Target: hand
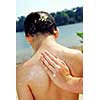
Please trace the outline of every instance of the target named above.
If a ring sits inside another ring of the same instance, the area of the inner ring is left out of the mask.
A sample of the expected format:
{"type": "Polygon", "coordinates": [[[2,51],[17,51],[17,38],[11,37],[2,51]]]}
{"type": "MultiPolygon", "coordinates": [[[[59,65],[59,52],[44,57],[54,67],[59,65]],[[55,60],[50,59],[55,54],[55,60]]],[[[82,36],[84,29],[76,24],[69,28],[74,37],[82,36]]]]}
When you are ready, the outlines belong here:
{"type": "Polygon", "coordinates": [[[68,66],[63,62],[65,61],[63,61],[58,58],[57,58],[51,54],[47,51],[44,51],[41,56],[41,63],[44,69],[47,73],[51,79],[54,83],[54,84],[63,89],[66,89],[66,83],[69,78],[70,76],[71,78],[70,72],[68,66]]]}

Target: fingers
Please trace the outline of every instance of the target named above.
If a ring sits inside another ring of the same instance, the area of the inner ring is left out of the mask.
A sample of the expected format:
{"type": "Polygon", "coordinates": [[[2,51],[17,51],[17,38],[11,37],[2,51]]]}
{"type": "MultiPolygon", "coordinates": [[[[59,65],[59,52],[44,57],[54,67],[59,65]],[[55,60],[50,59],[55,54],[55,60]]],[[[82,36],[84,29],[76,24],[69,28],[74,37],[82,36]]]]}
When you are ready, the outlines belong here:
{"type": "Polygon", "coordinates": [[[45,65],[43,61],[41,61],[41,65],[42,65],[45,71],[48,71],[48,69],[45,65]]]}
{"type": "Polygon", "coordinates": [[[58,58],[54,56],[46,50],[42,53],[45,54],[47,55],[45,56],[47,56],[51,59],[56,63],[59,63],[57,59],[58,58]]]}
{"type": "Polygon", "coordinates": [[[69,70],[67,66],[64,62],[65,61],[61,60],[58,58],[54,56],[47,51],[44,51],[42,54],[44,58],[48,61],[48,63],[52,66],[57,70],[62,68],[63,67],[67,69],[69,72],[69,70]]]}
{"type": "MultiPolygon", "coordinates": [[[[47,69],[53,73],[54,73],[58,72],[64,76],[66,76],[70,74],[69,68],[68,67],[65,63],[65,62],[54,56],[47,51],[46,51],[42,53],[41,60],[43,64],[44,62],[44,66],[48,68],[47,69]]],[[[45,67],[45,69],[46,69],[46,68],[45,67]]]]}
{"type": "Polygon", "coordinates": [[[54,68],[55,67],[53,67],[49,64],[45,58],[41,57],[41,63],[46,71],[49,71],[53,73],[57,73],[56,72],[54,68]]]}
{"type": "MultiPolygon", "coordinates": [[[[50,53],[48,51],[44,51],[42,54],[44,55],[44,57],[50,58],[51,60],[48,60],[48,61],[51,61],[49,63],[52,64],[52,61],[53,61],[54,65],[56,67],[55,65],[60,65],[60,66],[67,65],[61,60],[58,58],[54,56],[50,53]]],[[[58,66],[57,67],[58,67],[58,66]]]]}
{"type": "Polygon", "coordinates": [[[60,71],[59,69],[59,71],[64,77],[70,75],[70,73],[69,69],[67,69],[64,67],[62,67],[60,71]]]}
{"type": "Polygon", "coordinates": [[[57,68],[57,64],[45,53],[42,53],[43,58],[48,62],[48,64],[55,68],[56,66],[57,68]]]}
{"type": "Polygon", "coordinates": [[[62,60],[54,56],[46,50],[45,49],[44,54],[46,54],[47,57],[48,55],[49,59],[50,57],[52,61],[53,60],[57,65],[61,65],[60,66],[65,68],[69,70],[68,65],[66,65],[66,63],[62,60]]]}
{"type": "Polygon", "coordinates": [[[46,59],[41,59],[41,63],[44,69],[47,73],[49,77],[53,80],[54,78],[54,74],[56,77],[55,73],[56,75],[56,71],[51,67],[53,66],[49,67],[47,67],[51,65],[48,65],[46,61],[44,60],[46,59]]]}
{"type": "Polygon", "coordinates": [[[41,61],[41,63],[44,69],[47,73],[52,80],[53,78],[53,76],[51,70],[48,69],[45,64],[41,61]]]}

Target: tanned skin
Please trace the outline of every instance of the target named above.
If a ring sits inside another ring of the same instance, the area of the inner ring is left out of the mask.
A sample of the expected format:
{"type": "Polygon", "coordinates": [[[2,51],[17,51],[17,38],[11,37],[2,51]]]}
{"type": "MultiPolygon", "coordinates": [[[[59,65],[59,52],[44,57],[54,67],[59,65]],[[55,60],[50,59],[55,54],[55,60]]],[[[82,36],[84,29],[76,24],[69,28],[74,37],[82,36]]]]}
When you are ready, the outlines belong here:
{"type": "Polygon", "coordinates": [[[45,50],[49,51],[50,53],[64,61],[69,67],[71,75],[77,77],[82,77],[83,68],[82,67],[82,53],[80,51],[72,49],[70,49],[61,45],[57,43],[56,44],[55,38],[56,40],[56,35],[49,35],[48,33],[44,35],[40,35],[32,37],[31,36],[25,37],[32,46],[35,51],[34,56],[29,60],[25,62],[23,66],[19,67],[17,67],[17,86],[17,92],[19,100],[78,100],[79,94],[80,93],[76,93],[68,91],[67,91],[58,87],[58,86],[54,84],[46,72],[43,68],[41,64],[40,59],[41,53],[45,50]]]}

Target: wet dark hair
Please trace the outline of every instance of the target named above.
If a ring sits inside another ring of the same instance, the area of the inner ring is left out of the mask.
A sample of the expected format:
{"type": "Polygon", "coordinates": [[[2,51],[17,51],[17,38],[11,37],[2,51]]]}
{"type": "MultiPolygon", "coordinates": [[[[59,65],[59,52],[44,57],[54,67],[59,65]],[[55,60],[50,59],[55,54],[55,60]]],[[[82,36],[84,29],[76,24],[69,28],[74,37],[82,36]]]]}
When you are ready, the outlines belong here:
{"type": "Polygon", "coordinates": [[[57,30],[55,21],[53,17],[49,14],[47,12],[41,11],[37,11],[39,12],[33,12],[29,14],[26,18],[24,22],[25,35],[28,36],[29,33],[31,36],[35,36],[34,35],[38,33],[36,32],[41,32],[43,34],[47,32],[51,33],[49,34],[54,34],[53,31],[56,30],[57,30]]]}

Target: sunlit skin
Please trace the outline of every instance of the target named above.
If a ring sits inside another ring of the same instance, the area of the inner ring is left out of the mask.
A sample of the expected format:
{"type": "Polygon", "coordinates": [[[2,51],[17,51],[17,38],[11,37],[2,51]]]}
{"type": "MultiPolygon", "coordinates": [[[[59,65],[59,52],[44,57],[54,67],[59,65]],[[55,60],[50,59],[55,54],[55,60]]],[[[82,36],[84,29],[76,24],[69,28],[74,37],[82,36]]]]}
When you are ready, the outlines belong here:
{"type": "Polygon", "coordinates": [[[45,50],[42,54],[41,57],[41,63],[44,69],[47,73],[51,79],[54,83],[55,84],[59,87],[65,90],[77,93],[82,93],[83,89],[83,78],[81,77],[73,77],[71,74],[67,64],[65,64],[65,62],[58,58],[52,55],[52,54],[45,50]]]}
{"type": "Polygon", "coordinates": [[[78,82],[81,80],[77,80],[77,83],[76,81],[79,77],[82,78],[83,71],[82,62],[83,62],[82,57],[82,53],[78,50],[68,48],[63,46],[56,42],[56,39],[58,36],[59,31],[58,30],[56,26],[56,24],[53,17],[49,14],[48,13],[43,11],[38,11],[40,12],[31,12],[26,18],[24,22],[25,34],[26,39],[33,49],[34,51],[34,55],[27,61],[21,66],[17,67],[16,74],[16,85],[18,97],[19,100],[78,100],[80,91],[81,89],[79,91],[79,87],[83,85],[79,84],[81,85],[78,84],[82,82],[78,82]],[[52,56],[56,57],[57,61],[62,62],[60,65],[58,63],[53,66],[49,66],[51,61],[52,63],[50,64],[54,64],[55,57],[52,61],[49,54],[52,54],[52,56]],[[47,72],[51,70],[52,73],[50,74],[47,72]],[[50,53],[48,54],[47,52],[43,52],[46,50],[50,53]],[[44,63],[47,67],[43,67],[43,65],[44,63]],[[61,69],[61,65],[63,69],[64,70],[58,70],[61,69]],[[48,68],[48,71],[44,70],[47,68],[48,68]],[[77,88],[73,88],[76,86],[78,86],[77,88]],[[60,75],[59,72],[63,74],[60,75]],[[56,70],[55,67],[55,66],[57,66],[56,70]],[[52,79],[52,75],[54,79],[52,79]],[[50,62],[48,61],[49,59],[50,61],[50,62]],[[42,54],[42,58],[41,56],[42,54]],[[61,85],[62,83],[62,87],[61,85]]]}
{"type": "MultiPolygon", "coordinates": [[[[28,42],[30,43],[35,51],[34,55],[31,59],[24,63],[25,64],[21,67],[18,67],[17,70],[17,88],[17,92],[19,100],[78,100],[79,93],[72,92],[68,90],[65,90],[61,88],[54,84],[54,83],[49,76],[42,66],[40,60],[42,52],[46,50],[48,51],[56,57],[61,59],[62,60],[67,64],[69,69],[72,76],[77,77],[82,77],[82,70],[83,72],[82,63],[82,54],[80,51],[72,49],[67,48],[57,43],[56,43],[55,39],[57,38],[58,31],[57,33],[56,31],[54,35],[49,35],[48,33],[44,35],[40,35],[32,37],[31,36],[27,37],[26,37],[28,42]]],[[[64,79],[63,81],[65,81],[64,79]]]]}

